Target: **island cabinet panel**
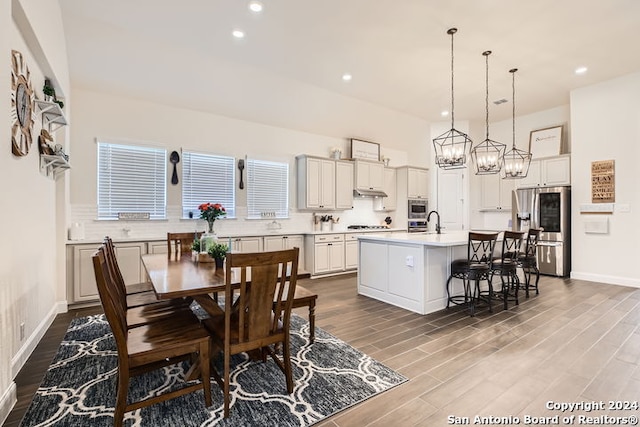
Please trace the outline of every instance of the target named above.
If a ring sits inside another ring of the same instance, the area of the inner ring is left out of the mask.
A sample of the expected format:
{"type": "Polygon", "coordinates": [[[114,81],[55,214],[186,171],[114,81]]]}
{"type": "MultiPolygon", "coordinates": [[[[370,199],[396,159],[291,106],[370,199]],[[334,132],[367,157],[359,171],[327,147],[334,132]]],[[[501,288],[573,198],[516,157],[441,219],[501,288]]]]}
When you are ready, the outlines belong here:
{"type": "Polygon", "coordinates": [[[389,276],[389,293],[418,303],[423,299],[424,287],[422,284],[424,280],[424,266],[423,255],[424,251],[421,246],[401,246],[390,246],[388,250],[389,276]]]}
{"type": "Polygon", "coordinates": [[[358,270],[358,284],[371,290],[386,293],[388,289],[388,247],[386,244],[372,243],[360,244],[359,259],[360,257],[360,267],[358,270]]]}

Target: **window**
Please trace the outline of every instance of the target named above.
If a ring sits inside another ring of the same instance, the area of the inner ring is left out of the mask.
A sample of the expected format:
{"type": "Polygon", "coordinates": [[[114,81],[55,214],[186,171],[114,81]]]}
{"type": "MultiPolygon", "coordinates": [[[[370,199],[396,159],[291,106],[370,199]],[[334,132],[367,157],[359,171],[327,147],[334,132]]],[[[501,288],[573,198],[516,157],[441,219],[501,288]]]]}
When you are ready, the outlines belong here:
{"type": "Polygon", "coordinates": [[[247,198],[248,218],[288,218],[289,208],[289,165],[286,163],[264,161],[252,159],[247,159],[247,198]]]}
{"type": "Polygon", "coordinates": [[[98,142],[97,168],[98,194],[98,219],[118,219],[118,213],[149,213],[149,219],[166,219],[166,174],[167,154],[165,149],[149,147],[98,142]]]}
{"type": "Polygon", "coordinates": [[[220,203],[225,209],[227,213],[226,218],[235,218],[235,158],[201,153],[183,151],[182,156],[183,163],[182,170],[182,212],[183,218],[189,218],[190,211],[194,218],[199,218],[198,206],[203,203],[220,203]]]}

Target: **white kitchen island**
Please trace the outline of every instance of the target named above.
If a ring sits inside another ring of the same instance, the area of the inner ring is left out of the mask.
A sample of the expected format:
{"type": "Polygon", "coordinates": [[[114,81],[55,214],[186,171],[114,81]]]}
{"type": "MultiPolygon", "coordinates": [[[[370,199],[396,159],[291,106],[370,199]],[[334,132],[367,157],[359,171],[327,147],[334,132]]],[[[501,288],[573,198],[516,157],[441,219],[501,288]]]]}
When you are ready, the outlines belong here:
{"type": "MultiPolygon", "coordinates": [[[[467,258],[468,231],[454,231],[441,234],[408,233],[391,235],[379,234],[363,235],[358,238],[359,252],[359,260],[357,280],[359,294],[374,298],[421,314],[425,314],[444,309],[447,304],[446,282],[449,276],[452,259],[467,258]]],[[[453,279],[452,284],[452,295],[461,294],[463,289],[461,281],[453,279]]]]}

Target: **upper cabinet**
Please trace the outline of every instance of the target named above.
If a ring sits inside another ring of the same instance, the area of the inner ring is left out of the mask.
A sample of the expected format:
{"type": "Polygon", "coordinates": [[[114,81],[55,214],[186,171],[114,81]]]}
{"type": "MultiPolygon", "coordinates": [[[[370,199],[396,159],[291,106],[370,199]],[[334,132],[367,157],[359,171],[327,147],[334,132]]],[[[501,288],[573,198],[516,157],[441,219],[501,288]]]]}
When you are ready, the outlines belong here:
{"type": "Polygon", "coordinates": [[[353,207],[354,170],[354,162],[337,160],[335,163],[335,172],[336,176],[335,183],[335,209],[340,210],[352,209],[353,207]]]}
{"type": "Polygon", "coordinates": [[[394,211],[397,207],[397,192],[396,188],[397,182],[397,178],[396,169],[394,168],[384,167],[384,177],[383,190],[387,195],[387,197],[376,197],[374,200],[374,210],[379,211],[394,211]]]}
{"type": "Polygon", "coordinates": [[[512,191],[515,187],[513,180],[502,179],[498,173],[494,175],[484,175],[480,177],[480,209],[484,211],[491,210],[511,210],[512,191]]]}
{"type": "Polygon", "coordinates": [[[384,182],[384,165],[380,162],[374,162],[359,160],[355,160],[355,188],[365,190],[375,190],[382,191],[384,182]]]}
{"type": "Polygon", "coordinates": [[[406,188],[406,195],[408,199],[427,199],[429,194],[429,173],[428,169],[412,167],[403,167],[398,169],[398,185],[406,188]]]}
{"type": "Polygon", "coordinates": [[[297,165],[297,182],[298,186],[297,191],[298,194],[297,199],[298,209],[324,209],[331,210],[335,209],[335,180],[336,162],[333,160],[302,155],[296,157],[297,165]]]}
{"type": "Polygon", "coordinates": [[[527,177],[516,181],[517,188],[571,185],[570,164],[571,158],[569,154],[535,160],[532,159],[527,177]]]}

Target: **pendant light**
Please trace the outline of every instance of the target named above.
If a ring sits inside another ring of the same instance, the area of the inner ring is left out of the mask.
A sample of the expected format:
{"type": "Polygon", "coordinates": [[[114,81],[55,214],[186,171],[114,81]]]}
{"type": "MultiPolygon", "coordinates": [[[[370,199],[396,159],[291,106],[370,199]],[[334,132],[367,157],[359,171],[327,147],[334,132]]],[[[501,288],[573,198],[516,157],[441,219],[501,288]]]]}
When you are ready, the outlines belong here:
{"type": "Polygon", "coordinates": [[[516,149],[515,117],[515,73],[519,70],[515,68],[508,71],[512,74],[512,91],[513,95],[512,110],[512,140],[513,142],[512,149],[508,151],[504,154],[504,179],[521,179],[527,176],[532,156],[530,152],[522,150],[516,149]]]}
{"type": "Polygon", "coordinates": [[[457,28],[450,28],[447,32],[451,37],[451,129],[445,133],[433,139],[433,143],[435,151],[435,161],[438,166],[443,169],[456,169],[466,167],[466,159],[467,143],[471,146],[472,142],[468,135],[459,131],[454,128],[454,66],[453,43],[453,35],[457,32],[457,28]]]}
{"type": "Polygon", "coordinates": [[[488,60],[491,51],[486,51],[481,54],[485,57],[486,67],[485,92],[486,128],[486,139],[471,149],[471,156],[475,165],[477,175],[499,174],[503,163],[503,158],[505,153],[506,145],[500,142],[494,141],[489,138],[489,104],[488,77],[489,73],[488,60]]]}

